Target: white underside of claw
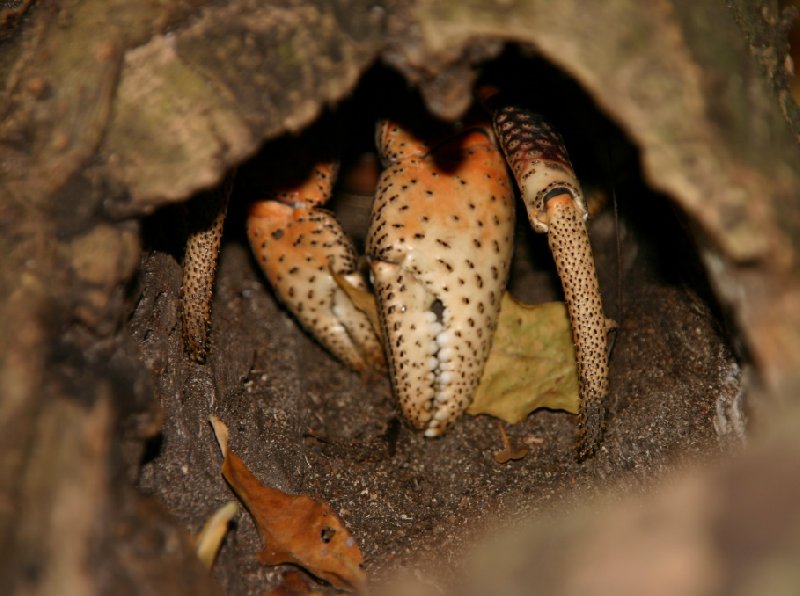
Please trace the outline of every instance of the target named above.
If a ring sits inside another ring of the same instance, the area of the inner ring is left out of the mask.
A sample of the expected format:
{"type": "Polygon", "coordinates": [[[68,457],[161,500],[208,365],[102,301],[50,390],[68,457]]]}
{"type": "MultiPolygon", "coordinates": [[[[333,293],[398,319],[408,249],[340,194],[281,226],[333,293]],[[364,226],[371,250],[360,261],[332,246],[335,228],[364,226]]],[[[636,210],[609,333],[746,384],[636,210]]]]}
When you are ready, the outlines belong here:
{"type": "Polygon", "coordinates": [[[503,159],[485,135],[463,149],[458,140],[443,146],[442,155],[423,159],[416,155],[389,166],[382,176],[375,201],[367,244],[395,394],[405,417],[429,436],[439,436],[469,406],[481,377],[490,347],[510,263],[513,225],[513,199],[503,159]]]}
{"type": "Polygon", "coordinates": [[[412,256],[403,263],[374,262],[372,267],[378,303],[383,317],[386,342],[396,393],[405,416],[417,426],[424,429],[427,436],[438,436],[468,407],[481,376],[496,323],[497,309],[492,300],[498,304],[502,287],[483,288],[484,292],[473,286],[454,293],[450,287],[458,284],[458,277],[438,276],[421,273],[412,256]]]}
{"type": "Polygon", "coordinates": [[[448,392],[448,377],[442,378],[440,367],[441,346],[439,340],[444,338],[441,323],[432,308],[436,299],[413,274],[401,265],[384,262],[373,262],[372,267],[378,303],[383,315],[387,347],[393,373],[395,389],[405,415],[418,426],[427,428],[436,417],[436,404],[444,399],[448,392]]]}

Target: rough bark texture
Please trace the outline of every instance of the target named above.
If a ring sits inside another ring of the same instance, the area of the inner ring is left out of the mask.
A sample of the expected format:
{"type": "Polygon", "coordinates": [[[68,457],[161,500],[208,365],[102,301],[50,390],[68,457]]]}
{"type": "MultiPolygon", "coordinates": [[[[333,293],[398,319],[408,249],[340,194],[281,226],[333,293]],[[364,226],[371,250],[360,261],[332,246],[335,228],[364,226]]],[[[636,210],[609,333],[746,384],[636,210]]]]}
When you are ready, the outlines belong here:
{"type": "MultiPolygon", "coordinates": [[[[422,567],[426,555],[458,565],[469,540],[490,517],[543,510],[551,496],[563,509],[591,491],[615,484],[635,493],[682,461],[712,450],[718,433],[738,425],[739,370],[720,331],[715,302],[733,323],[733,346],[752,363],[750,402],[766,435],[779,419],[798,423],[790,403],[800,391],[800,284],[796,264],[800,236],[800,190],[796,108],[786,96],[784,37],[772,3],[614,0],[603,4],[572,1],[369,2],[365,0],[133,3],[120,0],[0,2],[0,255],[0,553],[6,593],[206,594],[218,591],[193,559],[186,536],[226,494],[204,417],[213,412],[227,417],[247,462],[273,484],[330,498],[365,541],[371,571],[388,573],[400,563],[422,567]],[[235,240],[223,255],[214,321],[216,338],[231,334],[205,369],[189,362],[181,350],[177,303],[180,276],[169,208],[147,222],[142,237],[138,218],[216,184],[228,170],[255,155],[264,142],[307,126],[328,107],[348,97],[367,68],[378,58],[400,71],[438,117],[455,118],[468,106],[471,86],[508,40],[523,44],[523,64],[551,63],[576,82],[576,94],[610,118],[639,152],[645,182],[622,209],[622,253],[617,257],[608,217],[597,219],[599,273],[607,294],[620,267],[626,290],[611,301],[626,307],[612,368],[612,419],[605,451],[582,467],[571,462],[571,420],[554,414],[536,414],[515,433],[544,435],[549,450],[509,471],[491,462],[493,422],[470,419],[442,441],[431,443],[402,429],[396,445],[386,385],[361,383],[333,363],[280,312],[235,240]],[[698,246],[717,300],[705,294],[691,245],[698,246]],[[250,333],[266,320],[265,337],[250,333]],[[660,192],[682,213],[675,218],[660,192]]],[[[710,463],[677,482],[686,487],[680,509],[637,501],[661,520],[679,516],[709,565],[683,568],[688,581],[667,593],[731,593],[727,571],[736,569],[754,593],[775,592],[773,581],[795,581],[786,560],[797,560],[796,488],[779,480],[797,476],[797,438],[791,436],[714,473],[710,463]],[[750,534],[750,527],[771,527],[786,519],[781,531],[750,534]],[[744,491],[746,486],[775,487],[775,491],[744,491]]],[[[223,550],[215,577],[232,593],[258,593],[275,574],[254,566],[255,532],[244,520],[240,536],[223,550]]],[[[580,549],[590,571],[615,544],[595,511],[575,518],[576,531],[565,537],[557,525],[531,530],[532,542],[580,549]]],[[[555,565],[525,568],[554,593],[581,593],[555,565]]],[[[649,531],[632,523],[625,529],[640,539],[649,531]]],[[[606,593],[626,593],[614,582],[606,593]]]]}

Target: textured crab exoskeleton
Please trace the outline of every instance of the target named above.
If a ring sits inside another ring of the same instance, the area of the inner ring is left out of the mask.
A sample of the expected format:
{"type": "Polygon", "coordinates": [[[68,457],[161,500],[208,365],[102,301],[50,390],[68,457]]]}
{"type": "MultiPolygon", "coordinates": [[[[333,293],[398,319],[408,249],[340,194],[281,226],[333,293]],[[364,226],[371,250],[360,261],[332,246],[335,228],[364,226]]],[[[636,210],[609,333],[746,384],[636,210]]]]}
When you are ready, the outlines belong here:
{"type": "MultiPolygon", "coordinates": [[[[587,214],[579,187],[560,135],[542,118],[491,92],[483,94],[495,132],[487,125],[474,126],[433,143],[390,121],[378,125],[378,145],[385,166],[373,205],[367,245],[393,387],[405,417],[429,436],[441,435],[471,403],[489,353],[511,259],[514,210],[513,192],[503,153],[511,167],[535,231],[546,233],[562,283],[573,333],[580,382],[579,457],[592,454],[601,439],[608,386],[607,337],[610,322],[604,316],[586,224],[587,214]]],[[[318,207],[331,195],[335,167],[321,162],[300,182],[251,205],[247,231],[257,259],[279,298],[323,345],[354,369],[383,368],[381,344],[365,314],[354,306],[333,275],[341,276],[356,288],[366,289],[366,282],[357,271],[355,249],[331,214],[318,207]]],[[[204,292],[184,292],[184,314],[208,314],[208,309],[185,303],[197,294],[209,300],[214,260],[207,259],[212,273],[202,276],[204,292]]],[[[205,236],[199,233],[187,246],[187,264],[197,263],[190,253],[205,236]]],[[[206,330],[196,315],[183,328],[206,330]]],[[[186,268],[185,278],[198,277],[193,268],[186,268]]],[[[192,337],[187,336],[187,348],[193,353],[192,337]]],[[[218,233],[221,218],[212,218],[218,233]]]]}
{"type": "Polygon", "coordinates": [[[186,244],[181,289],[181,315],[184,346],[191,358],[198,363],[204,363],[208,355],[212,297],[215,275],[227,206],[233,184],[234,174],[230,173],[219,188],[204,193],[195,199],[187,219],[189,223],[189,232],[186,244]]]}
{"type": "Polygon", "coordinates": [[[615,324],[605,317],[586,223],[588,216],[580,188],[561,136],[542,117],[512,103],[505,103],[501,94],[486,99],[492,113],[494,129],[514,174],[534,230],[548,234],[548,241],[562,284],[573,335],[580,384],[579,455],[583,457],[592,453],[598,446],[602,435],[605,412],[605,401],[608,391],[608,349],[607,332],[615,324]]]}
{"type": "Polygon", "coordinates": [[[330,162],[316,165],[314,171],[304,184],[273,195],[275,199],[253,202],[248,217],[248,237],[255,256],[275,292],[308,331],[312,333],[325,347],[353,369],[381,368],[384,362],[381,346],[366,315],[357,309],[337,283],[334,274],[344,277],[354,287],[366,291],[366,282],[357,270],[357,257],[354,247],[332,214],[317,206],[329,199],[336,169],[330,162]]]}
{"type": "Polygon", "coordinates": [[[513,193],[503,157],[495,146],[490,128],[471,129],[433,148],[393,122],[380,124],[377,143],[386,167],[378,185],[367,242],[394,389],[405,417],[429,436],[439,436],[469,406],[482,375],[492,339],[511,260],[514,210],[513,193]]]}

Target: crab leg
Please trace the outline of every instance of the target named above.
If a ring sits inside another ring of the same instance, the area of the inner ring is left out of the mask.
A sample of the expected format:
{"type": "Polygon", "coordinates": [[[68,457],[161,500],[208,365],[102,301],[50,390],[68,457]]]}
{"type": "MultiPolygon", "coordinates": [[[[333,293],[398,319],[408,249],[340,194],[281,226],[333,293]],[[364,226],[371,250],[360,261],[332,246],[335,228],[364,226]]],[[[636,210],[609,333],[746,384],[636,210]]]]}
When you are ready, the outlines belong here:
{"type": "Polygon", "coordinates": [[[336,169],[330,162],[315,165],[311,175],[295,187],[275,194],[276,200],[255,201],[250,207],[247,224],[250,243],[257,260],[277,295],[306,329],[316,337],[325,348],[354,369],[381,368],[383,364],[382,349],[366,315],[355,307],[332,275],[340,275],[358,289],[366,290],[365,280],[357,271],[355,249],[332,214],[318,207],[329,198],[336,169]]]}
{"type": "Polygon", "coordinates": [[[378,129],[378,143],[386,168],[381,177],[375,199],[367,242],[394,390],[405,417],[429,436],[439,436],[469,406],[482,374],[489,351],[510,264],[513,226],[513,195],[503,159],[488,129],[472,129],[433,148],[392,122],[382,122],[378,129]]]}
{"type": "Polygon", "coordinates": [[[185,249],[181,290],[181,312],[184,346],[191,358],[199,363],[204,363],[208,354],[211,322],[211,307],[214,281],[226,211],[233,184],[234,174],[229,174],[220,187],[199,196],[187,207],[190,230],[185,249]]]}
{"type": "Polygon", "coordinates": [[[587,213],[579,185],[560,135],[539,116],[516,106],[504,106],[494,111],[494,129],[507,157],[521,191],[533,230],[546,233],[563,287],[568,312],[572,327],[580,383],[579,456],[584,457],[595,451],[602,436],[605,408],[604,402],[608,392],[607,334],[610,324],[604,314],[586,223],[587,213]]]}

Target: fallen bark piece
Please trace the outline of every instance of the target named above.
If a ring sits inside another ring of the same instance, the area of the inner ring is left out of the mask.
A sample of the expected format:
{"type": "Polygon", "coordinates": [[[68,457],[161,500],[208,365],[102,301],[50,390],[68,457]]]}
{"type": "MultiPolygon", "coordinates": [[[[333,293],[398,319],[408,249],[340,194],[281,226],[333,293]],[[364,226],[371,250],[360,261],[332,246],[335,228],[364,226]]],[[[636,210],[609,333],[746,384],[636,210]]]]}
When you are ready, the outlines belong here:
{"type": "Polygon", "coordinates": [[[510,423],[521,422],[535,409],[544,407],[579,413],[579,389],[571,331],[564,304],[557,302],[535,305],[523,305],[506,293],[503,298],[498,325],[484,373],[473,402],[467,410],[468,415],[489,414],[510,423]]]}
{"type": "Polygon", "coordinates": [[[206,522],[196,538],[197,550],[198,557],[207,569],[211,568],[221,546],[223,540],[227,533],[230,521],[239,513],[239,507],[235,501],[230,501],[217,510],[206,522]]]}
{"type": "Polygon", "coordinates": [[[290,495],[274,488],[261,484],[238,456],[228,449],[228,428],[222,421],[212,415],[210,420],[224,458],[222,473],[231,487],[244,504],[255,521],[264,545],[258,556],[260,562],[267,565],[294,564],[305,569],[315,576],[342,590],[359,591],[365,587],[367,577],[361,567],[363,557],[358,546],[342,521],[328,504],[304,495],[290,495]]]}

